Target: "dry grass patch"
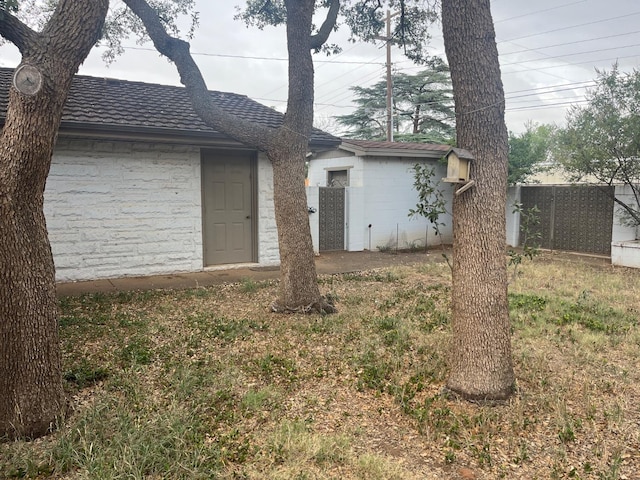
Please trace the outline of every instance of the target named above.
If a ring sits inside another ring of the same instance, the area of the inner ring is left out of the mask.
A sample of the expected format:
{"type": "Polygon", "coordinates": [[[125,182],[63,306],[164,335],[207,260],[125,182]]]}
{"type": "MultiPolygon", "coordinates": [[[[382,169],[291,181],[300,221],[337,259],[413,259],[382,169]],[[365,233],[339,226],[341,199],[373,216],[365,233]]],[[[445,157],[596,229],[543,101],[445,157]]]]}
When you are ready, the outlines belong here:
{"type": "Polygon", "coordinates": [[[274,315],[267,309],[277,290],[277,282],[255,282],[248,279],[236,284],[189,290],[90,296],[62,299],[60,308],[66,384],[75,412],[56,433],[34,442],[0,443],[0,476],[7,478],[95,478],[357,479],[534,478],[640,479],[640,377],[637,366],[640,355],[640,272],[547,255],[533,264],[522,266],[523,275],[510,288],[514,356],[518,380],[518,394],[501,406],[481,406],[449,399],[440,394],[446,378],[450,315],[450,277],[447,265],[438,263],[321,277],[321,289],[335,298],[341,313],[332,316],[274,315]]]}

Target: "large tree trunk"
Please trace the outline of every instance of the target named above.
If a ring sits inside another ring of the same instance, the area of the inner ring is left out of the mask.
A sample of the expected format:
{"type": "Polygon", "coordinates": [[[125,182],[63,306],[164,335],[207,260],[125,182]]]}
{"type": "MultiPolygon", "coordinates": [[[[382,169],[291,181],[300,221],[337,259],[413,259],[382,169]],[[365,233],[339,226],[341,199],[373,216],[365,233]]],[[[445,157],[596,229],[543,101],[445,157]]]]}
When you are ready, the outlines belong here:
{"type": "Polygon", "coordinates": [[[12,19],[14,28],[8,32],[2,25],[2,34],[20,46],[24,62],[36,67],[42,72],[43,86],[35,95],[26,95],[11,88],[6,121],[0,140],[0,438],[38,437],[55,428],[65,414],[66,404],[62,383],[58,330],[54,267],[43,211],[43,194],[62,112],[73,76],[97,39],[108,8],[108,0],[62,0],[42,34],[37,34],[12,19]]]}
{"type": "Polygon", "coordinates": [[[314,71],[310,45],[310,38],[315,0],[286,0],[287,14],[287,39],[289,63],[289,79],[287,111],[277,138],[267,151],[273,167],[274,185],[274,203],[279,242],[281,269],[279,296],[273,306],[276,311],[301,311],[323,310],[323,301],[319,291],[310,230],[304,181],[305,175],[305,163],[308,141],[313,121],[314,81],[314,71]]]}
{"type": "Polygon", "coordinates": [[[476,185],[454,199],[453,212],[454,223],[453,308],[451,367],[447,387],[467,399],[482,400],[505,399],[511,395],[515,382],[512,361],[507,293],[505,206],[506,202],[508,142],[507,131],[504,119],[504,96],[489,0],[442,0],[442,18],[445,47],[452,77],[457,123],[457,145],[474,153],[475,159],[471,168],[471,176],[476,185]]]}
{"type": "Polygon", "coordinates": [[[273,148],[269,155],[273,167],[275,216],[278,232],[280,259],[280,279],[278,299],[273,305],[274,311],[307,311],[330,310],[321,297],[318,285],[308,215],[304,179],[304,162],[306,151],[306,143],[295,139],[288,135],[290,141],[285,141],[279,149],[273,148]],[[292,148],[297,143],[298,148],[292,148]]]}
{"type": "Polygon", "coordinates": [[[0,434],[11,436],[39,436],[54,426],[55,420],[63,414],[65,404],[61,378],[53,259],[48,241],[43,208],[43,193],[59,118],[52,111],[55,103],[45,93],[32,98],[21,98],[20,94],[12,91],[6,125],[0,138],[0,282],[2,286],[0,290],[0,392],[0,434]]]}

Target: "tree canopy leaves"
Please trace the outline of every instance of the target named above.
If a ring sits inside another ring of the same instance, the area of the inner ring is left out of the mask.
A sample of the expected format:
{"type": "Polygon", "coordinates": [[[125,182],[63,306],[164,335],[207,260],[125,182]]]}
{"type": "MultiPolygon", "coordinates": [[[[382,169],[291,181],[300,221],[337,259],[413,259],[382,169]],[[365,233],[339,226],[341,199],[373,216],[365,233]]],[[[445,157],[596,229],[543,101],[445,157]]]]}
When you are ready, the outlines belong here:
{"type": "MultiPolygon", "coordinates": [[[[406,56],[417,63],[427,61],[426,47],[430,38],[429,26],[438,18],[436,2],[432,0],[316,0],[315,10],[329,9],[333,3],[340,3],[340,20],[335,23],[334,29],[338,29],[343,24],[349,28],[352,41],[371,42],[385,40],[402,47],[406,56]],[[386,13],[389,9],[392,19],[391,36],[388,40],[381,35],[386,35],[386,13]]],[[[236,17],[247,24],[262,29],[269,25],[276,26],[286,24],[287,16],[284,0],[247,0],[245,8],[239,8],[236,17]]],[[[323,52],[335,53],[340,51],[340,47],[333,44],[323,45],[323,52]]]]}
{"type": "Polygon", "coordinates": [[[636,70],[623,74],[615,64],[610,71],[598,71],[597,86],[586,93],[587,104],[583,106],[573,105],[567,115],[567,126],[559,130],[556,139],[555,157],[569,176],[571,180],[610,185],[626,185],[631,191],[634,202],[624,202],[617,198],[613,199],[624,209],[627,222],[633,225],[640,225],[640,73],[636,70]]]}
{"type": "Polygon", "coordinates": [[[518,183],[526,183],[530,177],[541,170],[547,158],[550,148],[551,137],[554,130],[553,126],[545,124],[540,125],[535,123],[530,122],[526,124],[526,130],[519,135],[509,131],[509,159],[508,182],[511,186],[518,183]]]}
{"type": "MultiPolygon", "coordinates": [[[[414,75],[400,73],[393,75],[393,99],[395,139],[401,141],[444,143],[451,142],[455,134],[453,100],[448,67],[444,61],[438,57],[433,57],[427,61],[428,68],[414,75]]],[[[354,102],[359,106],[353,113],[336,117],[338,122],[349,129],[345,135],[352,138],[373,139],[384,139],[386,135],[386,80],[382,80],[369,87],[356,86],[351,88],[355,95],[354,102]]]]}

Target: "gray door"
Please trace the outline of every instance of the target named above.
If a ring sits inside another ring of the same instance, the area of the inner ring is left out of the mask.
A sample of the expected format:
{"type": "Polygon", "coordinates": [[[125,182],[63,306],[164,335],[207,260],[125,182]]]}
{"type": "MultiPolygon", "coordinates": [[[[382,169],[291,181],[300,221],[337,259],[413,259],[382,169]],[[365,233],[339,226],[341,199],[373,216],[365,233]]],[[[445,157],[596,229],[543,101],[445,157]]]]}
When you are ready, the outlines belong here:
{"type": "Polygon", "coordinates": [[[205,266],[222,264],[254,262],[254,237],[252,167],[252,155],[232,153],[227,154],[204,155],[202,161],[203,223],[204,262],[205,266]]]}
{"type": "Polygon", "coordinates": [[[345,188],[319,187],[319,251],[344,250],[345,209],[345,188]]]}
{"type": "Polygon", "coordinates": [[[550,249],[609,255],[611,251],[611,246],[614,204],[612,199],[613,187],[599,187],[583,185],[573,186],[523,186],[521,193],[521,201],[525,210],[535,205],[541,210],[539,215],[540,221],[539,230],[542,234],[541,247],[550,249]]]}

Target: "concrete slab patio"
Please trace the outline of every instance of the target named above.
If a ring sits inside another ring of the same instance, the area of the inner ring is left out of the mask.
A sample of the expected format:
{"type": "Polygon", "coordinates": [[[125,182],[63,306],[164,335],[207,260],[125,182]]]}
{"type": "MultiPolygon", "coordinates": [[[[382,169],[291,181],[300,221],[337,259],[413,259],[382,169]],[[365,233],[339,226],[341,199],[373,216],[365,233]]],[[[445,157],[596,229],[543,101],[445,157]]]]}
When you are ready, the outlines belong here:
{"type": "MultiPolygon", "coordinates": [[[[137,277],[128,277],[90,281],[72,282],[62,282],[57,284],[57,293],[59,297],[79,295],[89,293],[112,293],[122,291],[165,289],[186,289],[225,283],[239,282],[247,278],[257,281],[279,278],[279,267],[258,267],[249,264],[230,268],[217,268],[199,272],[137,277]]],[[[430,262],[438,262],[443,261],[442,250],[438,248],[426,252],[382,252],[376,251],[348,252],[324,252],[316,258],[316,266],[318,274],[333,274],[346,273],[379,268],[430,262]]]]}

